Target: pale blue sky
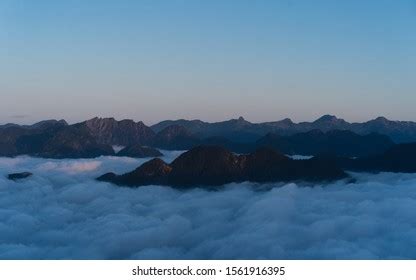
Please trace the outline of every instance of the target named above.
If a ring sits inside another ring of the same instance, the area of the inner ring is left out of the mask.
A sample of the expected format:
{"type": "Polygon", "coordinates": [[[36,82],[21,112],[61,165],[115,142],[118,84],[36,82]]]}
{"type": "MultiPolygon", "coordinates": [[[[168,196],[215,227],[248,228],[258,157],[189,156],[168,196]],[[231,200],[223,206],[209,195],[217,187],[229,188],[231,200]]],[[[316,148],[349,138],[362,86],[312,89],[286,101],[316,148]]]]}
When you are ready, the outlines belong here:
{"type": "Polygon", "coordinates": [[[416,6],[416,1],[303,1],[193,0],[83,1],[79,0],[55,1],[36,1],[2,0],[0,6],[0,123],[11,122],[28,123],[47,118],[63,118],[73,122],[96,116],[113,116],[117,118],[131,118],[151,124],[163,119],[194,118],[213,121],[242,116],[251,121],[277,120],[288,116],[295,121],[310,120],[328,112],[352,121],[361,121],[381,115],[394,119],[416,120],[416,6]]]}

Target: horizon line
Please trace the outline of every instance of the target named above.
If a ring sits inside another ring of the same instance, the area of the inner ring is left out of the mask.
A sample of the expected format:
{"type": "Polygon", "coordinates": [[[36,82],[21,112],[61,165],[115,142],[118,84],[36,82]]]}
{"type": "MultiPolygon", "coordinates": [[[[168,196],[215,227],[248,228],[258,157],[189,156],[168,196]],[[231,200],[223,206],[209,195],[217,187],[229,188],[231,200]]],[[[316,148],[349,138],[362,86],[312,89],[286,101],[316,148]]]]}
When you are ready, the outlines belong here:
{"type": "Polygon", "coordinates": [[[308,123],[312,123],[324,118],[327,117],[333,118],[339,121],[344,121],[349,124],[364,123],[381,119],[394,122],[401,122],[416,123],[416,121],[404,120],[394,120],[380,115],[380,116],[361,121],[355,121],[351,122],[343,118],[340,118],[335,115],[329,114],[324,114],[317,118],[312,120],[307,120],[295,122],[290,118],[288,117],[277,120],[254,122],[248,120],[242,116],[240,116],[237,118],[226,119],[218,121],[208,121],[200,119],[194,118],[187,119],[187,118],[166,119],[158,121],[150,125],[141,120],[137,120],[132,118],[122,118],[118,119],[115,117],[109,117],[97,116],[83,120],[74,122],[69,122],[64,118],[48,118],[37,121],[30,123],[9,122],[5,123],[0,123],[0,126],[12,125],[25,126],[29,126],[37,124],[46,121],[65,121],[68,125],[72,125],[80,123],[97,118],[100,119],[113,119],[118,122],[126,120],[133,121],[136,123],[142,122],[146,126],[150,127],[166,121],[199,121],[211,124],[224,122],[229,121],[238,120],[245,121],[252,124],[257,124],[274,123],[279,122],[288,121],[294,124],[308,123]]]}

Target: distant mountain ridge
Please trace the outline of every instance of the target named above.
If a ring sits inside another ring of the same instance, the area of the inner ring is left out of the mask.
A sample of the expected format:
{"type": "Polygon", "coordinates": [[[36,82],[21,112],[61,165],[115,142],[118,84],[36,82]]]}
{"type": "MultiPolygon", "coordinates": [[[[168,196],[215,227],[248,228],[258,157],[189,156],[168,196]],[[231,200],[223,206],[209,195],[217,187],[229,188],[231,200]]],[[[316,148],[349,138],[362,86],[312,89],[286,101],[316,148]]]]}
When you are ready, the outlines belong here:
{"type": "Polygon", "coordinates": [[[46,129],[50,128],[54,126],[56,127],[60,126],[59,127],[67,126],[69,124],[64,120],[63,119],[59,120],[52,119],[50,120],[45,120],[35,123],[31,125],[20,125],[12,123],[8,123],[3,125],[0,125],[0,129],[8,128],[12,127],[16,127],[32,129],[46,129]]]}
{"type": "Polygon", "coordinates": [[[156,154],[139,146],[145,146],[173,150],[187,150],[200,145],[220,145],[236,153],[251,152],[262,146],[270,146],[286,154],[302,154],[315,155],[326,153],[349,157],[366,156],[383,152],[396,143],[416,142],[416,123],[410,122],[391,121],[382,117],[363,123],[351,123],[330,115],[325,115],[312,122],[293,123],[289,118],[275,122],[252,123],[241,117],[221,122],[211,123],[195,120],[164,121],[150,127],[146,126],[143,122],[136,122],[132,120],[122,120],[118,121],[113,118],[95,118],[82,122],[70,125],[63,120],[49,120],[30,125],[22,125],[8,124],[0,126],[0,156],[13,156],[25,154],[42,157],[90,157],[115,154],[111,146],[136,147],[125,151],[135,155],[156,154]]]}
{"type": "Polygon", "coordinates": [[[270,133],[274,133],[282,135],[291,135],[296,133],[307,132],[311,130],[320,130],[324,132],[332,130],[348,130],[356,133],[362,135],[373,133],[378,133],[388,136],[396,143],[412,142],[416,141],[416,122],[406,121],[392,121],[382,117],[362,123],[351,123],[332,115],[325,115],[312,122],[306,122],[294,123],[288,118],[279,121],[258,123],[252,123],[247,121],[242,118],[219,122],[211,123],[198,120],[167,120],[156,124],[151,127],[156,133],[172,125],[179,125],[184,127],[194,134],[203,137],[224,136],[231,140],[250,141],[270,133]]]}

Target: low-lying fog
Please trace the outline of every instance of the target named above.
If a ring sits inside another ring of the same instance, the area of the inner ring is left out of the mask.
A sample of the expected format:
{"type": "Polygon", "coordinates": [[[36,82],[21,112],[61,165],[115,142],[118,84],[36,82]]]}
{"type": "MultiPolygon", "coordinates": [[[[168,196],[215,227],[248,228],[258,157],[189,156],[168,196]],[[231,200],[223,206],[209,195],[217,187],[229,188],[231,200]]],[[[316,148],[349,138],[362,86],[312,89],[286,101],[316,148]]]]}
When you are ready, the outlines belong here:
{"type": "MultiPolygon", "coordinates": [[[[229,184],[219,191],[208,191],[197,189],[186,191],[178,191],[168,187],[152,186],[132,189],[94,181],[95,177],[109,171],[120,173],[132,170],[146,160],[111,157],[83,160],[53,160],[24,157],[12,158],[0,158],[0,259],[214,259],[402,259],[416,259],[416,174],[353,174],[358,180],[354,185],[341,182],[310,187],[288,184],[265,191],[258,191],[272,186],[249,183],[229,184]],[[18,182],[10,181],[5,177],[8,173],[30,171],[34,176],[18,182]]],[[[164,159],[169,162],[181,152],[168,152],[164,159]]]]}

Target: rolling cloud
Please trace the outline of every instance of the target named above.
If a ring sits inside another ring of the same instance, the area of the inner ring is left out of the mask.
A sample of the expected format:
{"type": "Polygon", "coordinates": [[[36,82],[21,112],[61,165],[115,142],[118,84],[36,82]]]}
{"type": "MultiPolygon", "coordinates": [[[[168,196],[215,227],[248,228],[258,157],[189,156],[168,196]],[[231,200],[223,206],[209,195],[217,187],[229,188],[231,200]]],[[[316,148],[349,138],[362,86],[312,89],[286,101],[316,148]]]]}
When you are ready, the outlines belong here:
{"type": "MultiPolygon", "coordinates": [[[[416,259],[416,222],[414,215],[416,208],[416,174],[352,174],[358,179],[356,184],[339,182],[311,187],[307,185],[286,184],[274,189],[272,185],[246,183],[228,185],[218,191],[207,191],[199,189],[179,191],[167,187],[151,186],[132,189],[94,181],[95,177],[109,171],[123,172],[130,171],[144,161],[130,158],[105,157],[81,160],[49,160],[25,157],[0,159],[0,259],[222,259],[416,259]],[[33,177],[17,182],[9,181],[4,177],[7,173],[31,170],[33,177]]],[[[178,154],[167,152],[164,159],[170,161],[178,154]]]]}

